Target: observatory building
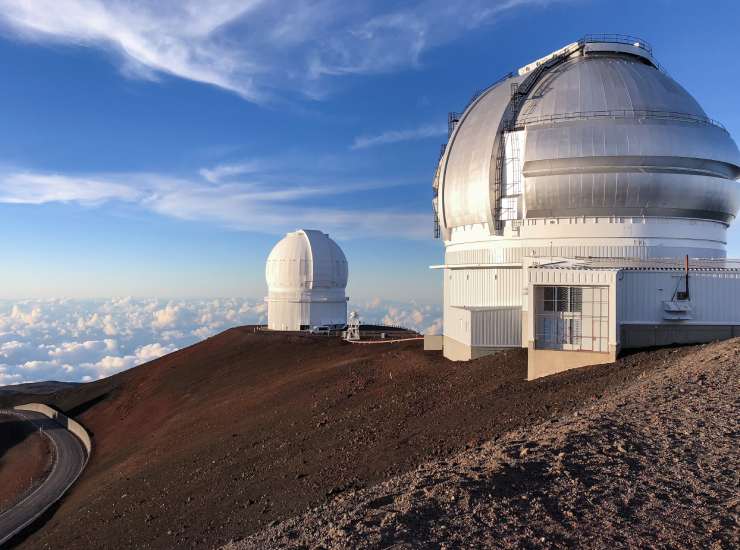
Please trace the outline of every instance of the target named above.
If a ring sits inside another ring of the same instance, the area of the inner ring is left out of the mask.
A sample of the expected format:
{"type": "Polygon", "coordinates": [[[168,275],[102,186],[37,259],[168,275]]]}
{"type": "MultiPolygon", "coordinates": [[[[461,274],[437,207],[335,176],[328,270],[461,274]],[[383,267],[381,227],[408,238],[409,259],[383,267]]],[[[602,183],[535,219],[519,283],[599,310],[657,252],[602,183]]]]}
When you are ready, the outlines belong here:
{"type": "Polygon", "coordinates": [[[348,266],[346,258],[339,246],[326,234],[317,230],[302,229],[289,233],[275,245],[268,257],[266,264],[266,279],[268,287],[267,305],[268,309],[268,328],[274,330],[287,330],[291,331],[306,330],[318,326],[345,326],[347,321],[347,298],[345,293],[348,277],[348,266]]]}
{"type": "Polygon", "coordinates": [[[505,347],[528,347],[529,379],[580,366],[613,361],[621,349],[678,343],[694,343],[740,335],[740,261],[726,260],[726,234],[739,209],[740,152],[724,126],[709,118],[694,98],[659,66],[649,45],[641,39],[619,35],[591,35],[533,62],[477,93],[462,112],[449,114],[449,141],[443,148],[434,179],[435,236],[445,240],[444,264],[431,267],[444,271],[444,356],[465,361],[505,347]]]}

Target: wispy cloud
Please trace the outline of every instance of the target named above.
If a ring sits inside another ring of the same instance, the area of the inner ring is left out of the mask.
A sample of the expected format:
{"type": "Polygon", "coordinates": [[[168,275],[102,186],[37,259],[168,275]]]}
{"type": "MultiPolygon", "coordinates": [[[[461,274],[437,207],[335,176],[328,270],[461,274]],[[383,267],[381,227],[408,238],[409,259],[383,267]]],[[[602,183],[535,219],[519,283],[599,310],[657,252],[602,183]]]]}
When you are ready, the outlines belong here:
{"type": "Polygon", "coordinates": [[[200,175],[205,179],[213,183],[221,182],[221,180],[240,175],[259,173],[266,168],[263,162],[255,160],[251,160],[235,164],[223,164],[210,168],[204,168],[199,171],[200,175]]]}
{"type": "Polygon", "coordinates": [[[446,125],[440,124],[429,124],[413,129],[387,131],[377,135],[361,136],[356,137],[351,147],[354,150],[406,141],[419,140],[444,135],[448,132],[446,125]]]}
{"type": "Polygon", "coordinates": [[[262,0],[162,0],[135,2],[120,0],[0,0],[0,12],[7,27],[17,32],[23,38],[40,41],[56,41],[101,46],[116,52],[123,61],[126,74],[150,78],[158,72],[165,73],[200,82],[208,83],[235,92],[252,101],[260,101],[261,95],[255,88],[250,77],[261,69],[249,56],[247,52],[237,52],[219,39],[223,28],[252,12],[261,4],[262,0]]]}
{"type": "Polygon", "coordinates": [[[267,233],[279,233],[302,226],[317,226],[340,237],[349,238],[371,234],[415,239],[428,237],[428,215],[394,208],[361,208],[326,206],[328,196],[357,194],[377,189],[393,187],[399,183],[370,181],[347,183],[341,182],[296,185],[266,173],[263,181],[230,181],[227,174],[241,175],[249,170],[227,169],[223,167],[201,170],[203,177],[184,178],[152,173],[112,174],[85,176],[40,173],[24,171],[0,173],[0,203],[39,205],[49,203],[75,203],[87,206],[95,206],[107,203],[124,202],[161,215],[177,219],[217,224],[231,229],[267,233]]]}
{"type": "Polygon", "coordinates": [[[110,200],[133,201],[141,198],[141,193],[133,187],[101,179],[73,177],[55,174],[44,174],[28,172],[8,173],[2,180],[0,186],[0,202],[18,204],[41,204],[49,202],[74,202],[85,205],[96,205],[110,200]]]}
{"type": "Polygon", "coordinates": [[[381,5],[367,0],[348,2],[341,0],[139,0],[0,0],[0,25],[9,33],[22,39],[41,42],[57,42],[101,47],[115,53],[125,76],[152,79],[167,74],[212,85],[238,94],[249,101],[264,103],[279,95],[290,95],[295,90],[308,97],[320,97],[328,92],[326,77],[394,71],[419,64],[422,54],[428,49],[453,40],[469,30],[495,22],[501,13],[523,5],[549,3],[545,0],[419,0],[404,3],[401,9],[393,3],[381,5]]]}

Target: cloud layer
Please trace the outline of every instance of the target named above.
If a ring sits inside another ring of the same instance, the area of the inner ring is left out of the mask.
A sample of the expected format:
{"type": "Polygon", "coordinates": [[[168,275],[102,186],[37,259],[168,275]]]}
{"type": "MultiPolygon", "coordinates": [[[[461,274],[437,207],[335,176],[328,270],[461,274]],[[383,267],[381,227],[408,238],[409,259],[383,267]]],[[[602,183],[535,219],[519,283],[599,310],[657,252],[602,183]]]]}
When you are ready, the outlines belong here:
{"type": "MultiPolygon", "coordinates": [[[[108,376],[154,359],[234,326],[262,323],[266,320],[265,304],[260,301],[234,298],[211,300],[168,300],[123,298],[91,301],[66,299],[22,301],[0,301],[0,385],[49,380],[72,381],[89,381],[108,376]]],[[[387,303],[377,299],[368,303],[349,306],[360,312],[363,321],[400,325],[422,331],[438,332],[441,325],[439,306],[387,303]]]]}
{"type": "Polygon", "coordinates": [[[0,302],[0,385],[44,380],[87,381],[108,376],[154,359],[235,325],[262,322],[265,312],[265,304],[242,299],[198,300],[162,300],[124,298],[92,301],[58,299],[13,302],[7,301],[0,302]]]}
{"type": "Polygon", "coordinates": [[[49,203],[74,203],[85,206],[97,206],[107,203],[128,203],[157,214],[177,219],[210,223],[231,229],[276,234],[302,227],[318,226],[340,238],[349,238],[372,234],[397,238],[428,239],[429,215],[425,212],[414,212],[393,207],[368,209],[360,207],[324,206],[327,197],[398,186],[392,182],[330,183],[297,183],[289,174],[272,172],[259,161],[246,161],[242,163],[217,166],[200,170],[200,177],[180,178],[158,174],[108,174],[85,176],[19,171],[0,172],[0,203],[37,205],[49,203]]]}
{"type": "Polygon", "coordinates": [[[426,50],[453,40],[467,31],[493,23],[501,13],[525,4],[545,4],[546,0],[420,0],[405,3],[331,0],[139,0],[0,0],[0,22],[8,33],[25,40],[79,44],[103,48],[115,54],[125,76],[154,79],[166,74],[212,85],[238,94],[249,101],[263,103],[296,89],[305,97],[320,98],[329,90],[328,77],[386,72],[419,65],[426,50]]]}

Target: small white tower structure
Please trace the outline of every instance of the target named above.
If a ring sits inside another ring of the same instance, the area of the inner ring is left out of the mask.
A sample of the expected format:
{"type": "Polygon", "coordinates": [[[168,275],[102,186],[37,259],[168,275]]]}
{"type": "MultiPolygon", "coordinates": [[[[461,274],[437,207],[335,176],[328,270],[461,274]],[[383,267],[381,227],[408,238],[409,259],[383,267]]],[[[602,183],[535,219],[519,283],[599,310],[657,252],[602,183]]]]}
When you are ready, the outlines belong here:
{"type": "Polygon", "coordinates": [[[266,279],[268,287],[268,328],[272,330],[306,330],[316,326],[345,326],[347,318],[347,299],[345,292],[348,276],[348,266],[346,258],[339,246],[326,234],[317,230],[302,229],[289,233],[273,248],[266,262],[266,279]]]}
{"type": "Polygon", "coordinates": [[[360,341],[360,320],[359,315],[356,311],[352,311],[350,315],[345,339],[349,341],[360,341]]]}

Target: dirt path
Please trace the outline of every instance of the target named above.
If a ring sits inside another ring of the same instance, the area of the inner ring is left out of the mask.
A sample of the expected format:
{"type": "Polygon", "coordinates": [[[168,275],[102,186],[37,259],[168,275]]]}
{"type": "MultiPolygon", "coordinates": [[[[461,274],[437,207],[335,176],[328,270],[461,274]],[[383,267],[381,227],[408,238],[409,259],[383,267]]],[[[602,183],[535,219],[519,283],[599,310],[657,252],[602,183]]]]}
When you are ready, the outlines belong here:
{"type": "Polygon", "coordinates": [[[27,494],[45,478],[51,466],[51,456],[48,442],[30,423],[21,421],[15,416],[0,413],[0,512],[7,510],[27,494]]]}
{"type": "Polygon", "coordinates": [[[238,544],[227,545],[228,550],[277,547],[374,548],[484,547],[507,548],[606,548],[610,547],[737,548],[740,544],[738,516],[740,499],[740,457],[738,449],[740,430],[740,339],[721,343],[632,358],[645,372],[622,390],[603,397],[582,410],[511,433],[446,460],[430,461],[412,472],[366,490],[348,492],[302,516],[284,521],[238,544]]]}

